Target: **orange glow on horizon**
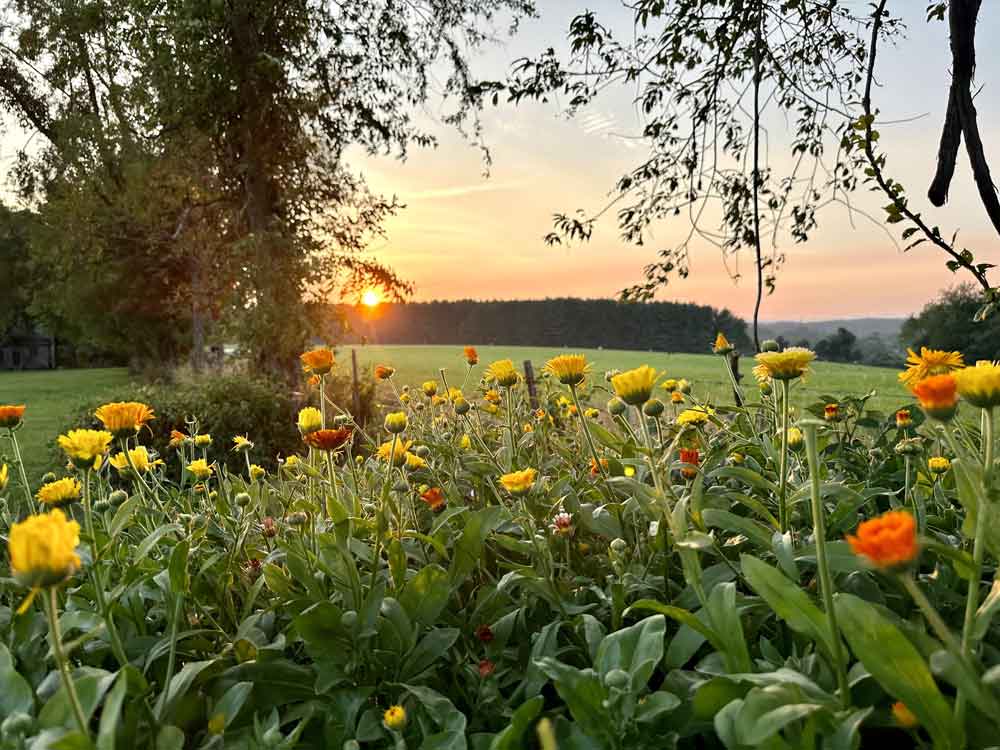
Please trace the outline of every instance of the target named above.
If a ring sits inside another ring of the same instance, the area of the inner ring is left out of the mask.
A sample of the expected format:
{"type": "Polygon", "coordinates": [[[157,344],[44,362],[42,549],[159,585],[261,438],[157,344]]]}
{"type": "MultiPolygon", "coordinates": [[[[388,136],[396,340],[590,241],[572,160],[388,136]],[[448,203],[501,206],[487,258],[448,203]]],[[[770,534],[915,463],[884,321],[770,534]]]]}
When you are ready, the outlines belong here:
{"type": "Polygon", "coordinates": [[[365,306],[371,308],[377,307],[381,303],[382,299],[381,295],[377,289],[366,289],[361,296],[361,303],[365,306]]]}

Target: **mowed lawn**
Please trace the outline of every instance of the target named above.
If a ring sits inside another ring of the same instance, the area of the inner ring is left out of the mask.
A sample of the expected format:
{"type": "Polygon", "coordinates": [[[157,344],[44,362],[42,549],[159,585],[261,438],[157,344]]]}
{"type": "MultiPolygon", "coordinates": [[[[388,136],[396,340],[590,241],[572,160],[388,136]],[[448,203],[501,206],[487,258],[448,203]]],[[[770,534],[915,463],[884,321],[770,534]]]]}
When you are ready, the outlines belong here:
{"type": "MultiPolygon", "coordinates": [[[[21,372],[0,372],[0,403],[27,404],[25,423],[17,434],[29,474],[34,481],[52,467],[52,446],[67,418],[84,401],[98,398],[115,399],[118,391],[131,381],[126,369],[98,369],[21,372]]],[[[614,368],[624,370],[647,363],[663,372],[663,377],[685,378],[691,381],[696,397],[730,404],[732,397],[721,359],[712,355],[675,354],[613,350],[583,350],[593,365],[594,377],[603,380],[604,371],[614,368]]],[[[873,390],[878,394],[869,403],[872,408],[888,411],[906,404],[909,399],[898,383],[896,370],[818,362],[808,380],[795,386],[794,399],[800,405],[812,403],[821,396],[861,395],[873,390]]],[[[395,383],[417,386],[426,379],[440,379],[439,368],[445,368],[449,384],[461,385],[467,369],[461,346],[356,346],[359,367],[370,372],[376,363],[388,364],[396,368],[395,383]]],[[[487,364],[496,359],[511,358],[520,369],[525,360],[531,360],[538,374],[547,359],[557,354],[578,351],[530,347],[478,346],[480,362],[469,378],[470,385],[476,382],[487,364]]],[[[752,391],[755,387],[751,372],[753,359],[745,356],[741,361],[744,385],[752,391]]],[[[346,372],[350,371],[350,346],[338,349],[339,366],[346,372]]],[[[0,458],[9,453],[9,443],[0,438],[0,458]]]]}
{"type": "MultiPolygon", "coordinates": [[[[18,440],[29,476],[35,480],[52,467],[52,445],[67,419],[85,400],[99,396],[115,397],[116,390],[128,384],[131,380],[125,368],[100,368],[47,371],[0,372],[0,404],[25,404],[27,408],[24,423],[17,433],[18,440]]],[[[10,445],[5,438],[0,438],[0,453],[9,458],[10,445]]]]}
{"type": "MultiPolygon", "coordinates": [[[[489,363],[497,359],[511,358],[520,370],[525,360],[531,360],[537,376],[548,359],[558,354],[583,352],[592,364],[593,376],[602,380],[605,371],[615,368],[623,370],[647,364],[663,372],[663,377],[686,378],[691,382],[696,396],[718,402],[732,402],[732,393],[721,358],[713,355],[685,354],[615,350],[584,350],[529,347],[477,346],[480,361],[470,377],[470,382],[475,382],[489,363]]],[[[885,411],[897,408],[912,400],[898,382],[898,370],[843,364],[817,362],[812,373],[804,383],[797,383],[794,388],[794,403],[811,404],[823,395],[838,397],[876,391],[877,395],[869,401],[870,407],[885,411]]],[[[423,380],[440,378],[439,368],[445,368],[449,385],[461,385],[467,369],[461,346],[385,346],[367,345],[339,348],[338,359],[343,368],[350,368],[350,348],[356,349],[359,366],[370,369],[381,362],[397,369],[393,379],[400,384],[419,385],[423,380]]],[[[743,386],[752,392],[756,387],[751,371],[754,364],[753,357],[743,357],[740,362],[743,386]]]]}

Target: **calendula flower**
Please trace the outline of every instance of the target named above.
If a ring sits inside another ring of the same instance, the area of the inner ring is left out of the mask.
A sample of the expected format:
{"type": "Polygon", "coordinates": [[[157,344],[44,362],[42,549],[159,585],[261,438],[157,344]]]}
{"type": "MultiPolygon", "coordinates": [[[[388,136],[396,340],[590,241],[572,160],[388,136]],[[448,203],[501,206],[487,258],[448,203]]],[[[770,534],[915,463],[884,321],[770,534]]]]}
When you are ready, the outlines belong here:
{"type": "Polygon", "coordinates": [[[18,427],[21,423],[26,409],[25,405],[0,405],[0,428],[12,429],[18,427]]]}
{"type": "Polygon", "coordinates": [[[113,402],[101,406],[95,412],[95,416],[115,438],[125,438],[137,434],[142,427],[155,418],[154,412],[148,405],[138,402],[113,402]]]}
{"type": "Polygon", "coordinates": [[[77,479],[70,477],[65,478],[43,484],[36,494],[36,499],[44,505],[52,507],[64,506],[80,500],[81,492],[81,484],[77,479]]]}
{"type": "Polygon", "coordinates": [[[500,481],[503,487],[510,493],[514,495],[518,495],[527,493],[535,483],[537,476],[537,470],[533,468],[527,468],[525,469],[505,474],[500,477],[500,481]]]}
{"type": "Polygon", "coordinates": [[[411,472],[426,468],[427,462],[420,456],[411,452],[406,452],[404,455],[404,461],[406,469],[411,472]]]}
{"type": "Polygon", "coordinates": [[[731,353],[734,348],[722,332],[719,332],[712,348],[713,353],[720,355],[725,355],[731,353]]]}
{"type": "Polygon", "coordinates": [[[729,462],[734,465],[742,465],[745,461],[745,457],[743,453],[738,452],[734,451],[735,452],[730,453],[728,457],[729,462]]]}
{"type": "Polygon", "coordinates": [[[552,533],[561,536],[573,536],[573,516],[568,513],[557,513],[553,519],[549,527],[552,531],[552,533]]]}
{"type": "Polygon", "coordinates": [[[9,480],[9,467],[5,464],[0,464],[0,494],[7,488],[9,480]]]}
{"type": "Polygon", "coordinates": [[[487,624],[483,624],[476,628],[475,634],[477,639],[482,643],[487,644],[493,641],[495,637],[491,627],[487,624]]]}
{"type": "Polygon", "coordinates": [[[75,521],[70,521],[61,510],[55,509],[48,513],[31,515],[22,522],[13,524],[9,530],[8,545],[11,573],[21,585],[31,588],[32,592],[19,609],[19,613],[24,612],[39,589],[60,584],[79,569],[81,562],[75,550],[79,544],[79,524],[75,521]]]}
{"type": "Polygon", "coordinates": [[[657,372],[646,364],[637,368],[612,376],[611,384],[615,394],[627,404],[634,406],[640,406],[650,399],[657,376],[657,372]]]}
{"type": "Polygon", "coordinates": [[[333,353],[329,348],[323,347],[317,347],[300,355],[300,359],[302,363],[304,372],[308,374],[323,376],[329,373],[332,369],[335,363],[335,359],[333,353]]]}
{"type": "Polygon", "coordinates": [[[400,467],[406,462],[406,458],[413,441],[405,441],[396,439],[395,451],[393,448],[393,441],[384,442],[379,448],[377,453],[379,460],[389,460],[391,455],[393,466],[400,467]]]}
{"type": "Polygon", "coordinates": [[[235,436],[233,439],[233,452],[248,452],[254,448],[254,443],[249,440],[248,436],[235,436]]]}
{"type": "Polygon", "coordinates": [[[183,445],[188,438],[186,434],[178,430],[172,430],[170,434],[170,438],[168,444],[170,448],[176,449],[183,445]]]}
{"type": "Polygon", "coordinates": [[[467,434],[463,434],[460,440],[459,444],[461,449],[466,450],[471,449],[471,437],[467,434]]]}
{"type": "Polygon", "coordinates": [[[251,481],[257,481],[265,477],[267,473],[265,469],[260,466],[256,464],[251,464],[249,468],[249,474],[251,481]]]}
{"type": "Polygon", "coordinates": [[[433,380],[429,380],[423,382],[421,386],[422,392],[429,398],[430,398],[436,395],[438,387],[437,382],[433,380]]]}
{"type": "Polygon", "coordinates": [[[839,408],[839,404],[835,403],[831,403],[824,406],[824,419],[829,422],[835,422],[839,420],[840,415],[839,408]]]}
{"type": "Polygon", "coordinates": [[[487,377],[496,382],[499,386],[509,388],[514,386],[518,383],[520,376],[510,359],[504,359],[493,362],[489,365],[486,372],[487,377]]]}
{"type": "Polygon", "coordinates": [[[501,401],[501,397],[498,391],[494,389],[490,389],[485,392],[483,396],[484,400],[492,404],[497,404],[501,401]]]}
{"type": "Polygon", "coordinates": [[[395,371],[393,367],[380,364],[375,366],[374,371],[374,377],[379,380],[387,380],[392,377],[395,371]]]}
{"type": "Polygon", "coordinates": [[[928,468],[932,474],[939,475],[945,473],[951,468],[951,462],[947,457],[941,456],[933,456],[928,459],[928,468]]]}
{"type": "Polygon", "coordinates": [[[669,393],[673,393],[677,388],[677,379],[670,378],[663,381],[659,386],[669,393]]]}
{"type": "Polygon", "coordinates": [[[899,409],[895,414],[895,419],[897,428],[904,429],[912,425],[912,416],[909,409],[899,409]]]}
{"type": "Polygon", "coordinates": [[[444,509],[446,503],[443,491],[440,487],[431,487],[420,493],[420,498],[428,507],[431,511],[438,512],[444,509]]]}
{"type": "Polygon", "coordinates": [[[463,399],[463,392],[458,388],[453,386],[448,388],[447,399],[455,403],[458,399],[463,399]]]}
{"type": "Polygon", "coordinates": [[[190,462],[186,468],[189,473],[199,480],[203,481],[209,478],[213,475],[213,467],[203,458],[190,462]]]}
{"type": "Polygon", "coordinates": [[[590,419],[595,419],[599,417],[600,413],[598,409],[593,407],[588,407],[584,412],[584,416],[590,419]]]}
{"type": "Polygon", "coordinates": [[[902,383],[911,387],[929,376],[947,374],[960,369],[964,367],[963,357],[961,353],[954,351],[933,350],[926,347],[921,347],[920,354],[916,354],[911,348],[907,350],[908,355],[906,363],[907,369],[898,376],[902,383]]]}
{"type": "Polygon", "coordinates": [[[790,347],[780,352],[761,352],[756,355],[757,365],[754,369],[754,375],[762,375],[775,380],[791,380],[801,377],[807,373],[810,365],[815,358],[815,352],[803,347],[790,347]]]}
{"type": "Polygon", "coordinates": [[[788,430],[788,446],[790,450],[797,451],[802,448],[804,441],[804,437],[802,431],[797,427],[791,426],[788,430]]]}
{"type": "Polygon", "coordinates": [[[384,427],[389,433],[396,434],[402,433],[407,428],[408,422],[407,415],[403,412],[393,412],[386,415],[384,422],[384,427]]]}
{"type": "Polygon", "coordinates": [[[602,469],[607,472],[609,465],[608,459],[601,457],[599,464],[595,458],[591,457],[589,460],[589,469],[590,475],[594,477],[598,476],[602,473],[602,469]]]}
{"type": "Polygon", "coordinates": [[[846,539],[855,553],[866,558],[876,566],[885,569],[897,568],[911,563],[919,555],[919,550],[914,517],[906,511],[894,510],[860,524],[855,535],[848,535],[846,539]]]}
{"type": "Polygon", "coordinates": [[[88,468],[99,469],[102,461],[109,449],[113,437],[110,432],[100,430],[76,429],[58,437],[57,442],[69,459],[77,468],[84,469],[88,468]]]}
{"type": "Polygon", "coordinates": [[[383,719],[386,726],[391,730],[398,732],[405,728],[407,721],[407,715],[405,709],[399,705],[394,705],[387,709],[384,713],[383,719]]]}
{"type": "Polygon", "coordinates": [[[479,663],[477,668],[480,677],[484,679],[490,676],[495,672],[496,666],[492,660],[483,658],[479,663]]]}
{"type": "Polygon", "coordinates": [[[955,377],[958,393],[967,401],[978,408],[991,409],[1000,405],[1000,366],[992,362],[986,361],[978,361],[975,367],[964,368],[955,373],[955,377]]]}
{"type": "Polygon", "coordinates": [[[679,452],[679,460],[686,465],[681,468],[681,475],[686,479],[693,479],[697,474],[697,467],[700,466],[700,454],[698,449],[694,448],[681,448],[679,452]]]}
{"type": "Polygon", "coordinates": [[[693,425],[700,425],[706,423],[714,412],[712,409],[700,406],[682,411],[678,416],[676,420],[677,424],[682,426],[693,425]]]}
{"type": "Polygon", "coordinates": [[[470,367],[477,365],[479,360],[478,353],[475,347],[471,346],[464,346],[463,353],[467,363],[470,367]]]}
{"type": "Polygon", "coordinates": [[[892,706],[892,715],[896,722],[901,726],[907,729],[913,729],[919,726],[919,720],[913,712],[901,701],[896,701],[892,706]]]}
{"type": "Polygon", "coordinates": [[[545,366],[545,370],[553,375],[564,385],[575,386],[583,382],[590,368],[583,353],[557,356],[549,360],[545,366]]]}
{"type": "Polygon", "coordinates": [[[289,472],[295,472],[299,469],[302,462],[302,458],[295,454],[291,454],[284,459],[282,463],[282,467],[289,472]]]}
{"type": "Polygon", "coordinates": [[[196,447],[205,448],[209,447],[213,444],[213,440],[211,434],[199,434],[194,436],[193,440],[196,447]]]}
{"type": "Polygon", "coordinates": [[[682,378],[677,381],[677,391],[683,394],[689,394],[691,390],[691,383],[686,379],[682,378]]]}
{"type": "Polygon", "coordinates": [[[943,421],[948,421],[953,417],[957,409],[958,401],[957,382],[955,376],[950,374],[928,376],[918,381],[911,386],[911,390],[918,400],[921,407],[928,416],[943,421]]]}
{"type": "Polygon", "coordinates": [[[683,394],[678,391],[671,392],[671,400],[672,404],[683,404],[685,400],[683,394]]]}
{"type": "Polygon", "coordinates": [[[350,439],[353,433],[353,428],[349,427],[343,427],[334,429],[322,429],[313,431],[303,436],[303,441],[309,446],[318,450],[329,452],[335,452],[344,446],[350,439]]]}
{"type": "Polygon", "coordinates": [[[321,411],[314,407],[305,407],[299,411],[297,423],[300,433],[304,436],[323,428],[323,419],[321,411]]]}
{"type": "Polygon", "coordinates": [[[151,468],[162,465],[162,461],[158,459],[152,461],[147,450],[144,446],[139,446],[128,451],[128,457],[124,452],[120,452],[111,457],[110,462],[121,475],[128,475],[131,470],[129,458],[137,473],[142,474],[149,473],[151,468]]]}

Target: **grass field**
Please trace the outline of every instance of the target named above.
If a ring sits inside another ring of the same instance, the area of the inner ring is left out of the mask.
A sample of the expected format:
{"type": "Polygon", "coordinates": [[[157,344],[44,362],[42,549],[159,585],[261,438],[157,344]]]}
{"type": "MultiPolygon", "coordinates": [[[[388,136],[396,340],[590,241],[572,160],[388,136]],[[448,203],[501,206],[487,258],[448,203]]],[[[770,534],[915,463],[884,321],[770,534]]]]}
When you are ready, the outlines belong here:
{"type": "MultiPolygon", "coordinates": [[[[67,415],[83,400],[101,396],[114,400],[117,390],[130,382],[125,369],[91,369],[32,372],[0,372],[0,403],[28,404],[27,421],[18,435],[29,474],[36,479],[50,467],[51,446],[67,415]]],[[[603,379],[603,373],[610,368],[628,369],[645,363],[663,371],[665,377],[686,378],[691,381],[697,397],[729,402],[731,395],[720,358],[710,355],[673,354],[611,350],[591,350],[585,352],[592,363],[595,377],[603,379]]],[[[895,370],[818,362],[808,381],[795,387],[795,402],[801,404],[810,403],[823,394],[838,396],[876,391],[878,395],[869,402],[873,408],[889,410],[905,404],[907,397],[898,384],[895,370]]],[[[370,370],[375,364],[385,363],[397,368],[396,382],[416,385],[425,380],[439,377],[439,368],[445,367],[450,384],[460,385],[467,368],[460,346],[364,346],[356,347],[360,367],[370,370]]],[[[480,346],[480,365],[473,374],[477,378],[485,365],[496,359],[512,358],[519,367],[524,360],[531,359],[538,373],[547,359],[561,351],[546,348],[524,347],[480,346]]],[[[744,383],[753,388],[752,359],[743,358],[744,383]]],[[[343,368],[350,368],[350,348],[341,348],[337,354],[343,368]]],[[[0,445],[0,453],[9,449],[4,440],[0,445]]]]}

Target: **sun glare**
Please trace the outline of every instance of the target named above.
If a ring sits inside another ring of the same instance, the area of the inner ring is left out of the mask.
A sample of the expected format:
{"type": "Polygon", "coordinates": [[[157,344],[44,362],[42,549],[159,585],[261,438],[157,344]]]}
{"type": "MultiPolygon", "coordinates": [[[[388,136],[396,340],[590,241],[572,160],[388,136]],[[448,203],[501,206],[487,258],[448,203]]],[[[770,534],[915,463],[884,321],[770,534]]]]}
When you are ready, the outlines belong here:
{"type": "Polygon", "coordinates": [[[381,295],[376,289],[369,289],[363,292],[361,299],[362,304],[368,307],[377,307],[381,301],[381,295]]]}

